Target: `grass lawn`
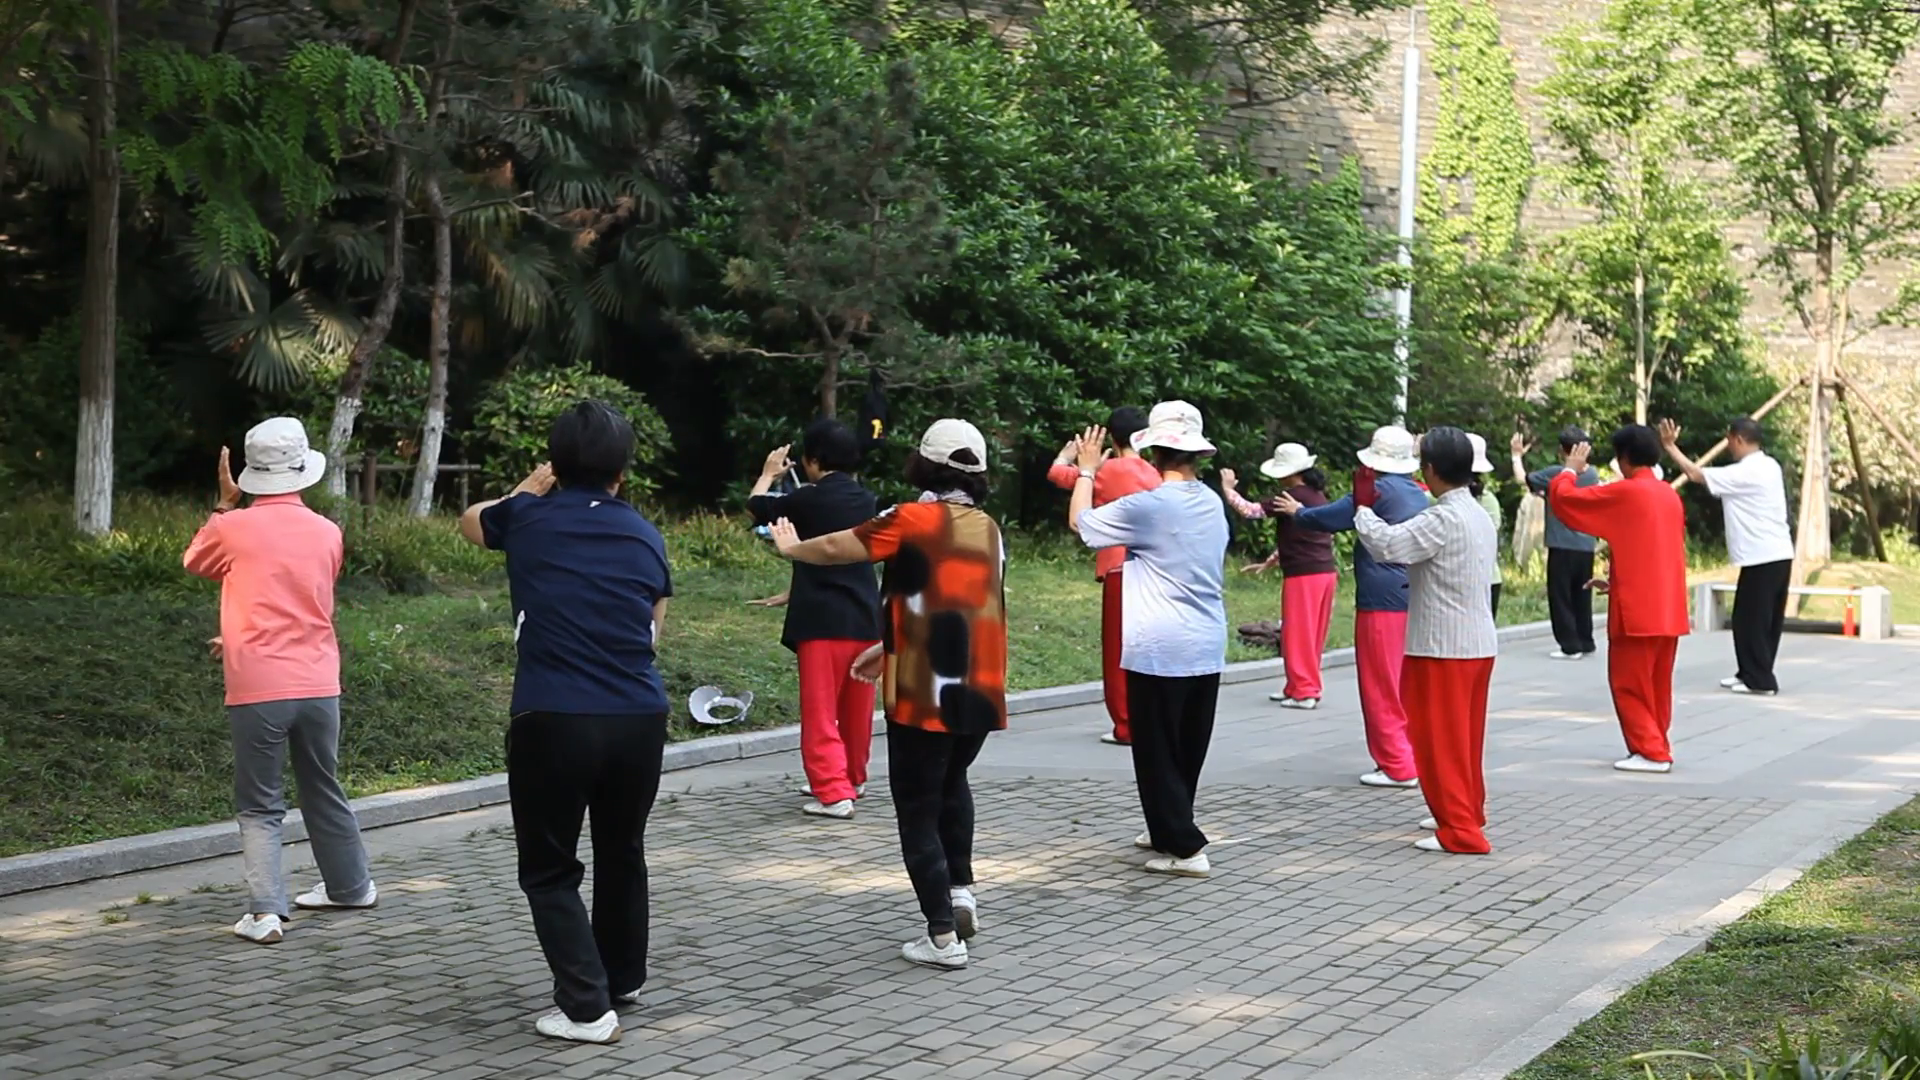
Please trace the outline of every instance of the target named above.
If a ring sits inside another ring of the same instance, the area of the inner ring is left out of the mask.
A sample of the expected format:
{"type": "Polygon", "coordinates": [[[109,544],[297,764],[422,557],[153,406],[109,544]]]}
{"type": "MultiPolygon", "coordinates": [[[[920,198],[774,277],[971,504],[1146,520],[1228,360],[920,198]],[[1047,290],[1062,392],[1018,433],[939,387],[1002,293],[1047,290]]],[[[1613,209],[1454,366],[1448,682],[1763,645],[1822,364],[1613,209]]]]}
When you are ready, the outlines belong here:
{"type": "MultiPolygon", "coordinates": [[[[1902,1038],[1897,1053],[1913,1054],[1915,1003],[1920,997],[1920,799],[1894,811],[1810,869],[1799,881],[1715,935],[1706,947],[1635,987],[1508,1080],[1638,1080],[1720,1075],[1709,1062],[1674,1060],[1630,1064],[1632,1055],[1655,1050],[1683,1050],[1712,1056],[1734,1075],[1745,1076],[1741,1047],[1750,1047],[1771,1059],[1783,1026],[1796,1055],[1816,1035],[1828,1063],[1867,1048],[1881,1031],[1895,1029],[1902,1038]]],[[[1778,1077],[1816,1076],[1798,1071],[1767,1073],[1765,1060],[1755,1072],[1778,1077]]]]}
{"type": "MultiPolygon", "coordinates": [[[[117,533],[101,542],[78,541],[66,527],[65,503],[29,499],[0,507],[0,740],[0,856],[223,818],[230,814],[231,768],[218,665],[206,659],[203,642],[217,632],[217,591],[180,571],[179,555],[205,513],[199,506],[133,497],[118,508],[117,533]]],[[[365,521],[356,510],[347,517],[348,551],[336,615],[343,656],[342,778],[353,795],[499,772],[513,652],[508,604],[498,557],[460,542],[449,519],[415,522],[382,514],[365,521]]],[[[789,570],[739,520],[710,516],[666,523],[677,593],[661,645],[661,667],[676,708],[674,738],[714,733],[686,720],[683,704],[690,690],[709,683],[757,694],[748,728],[796,721],[793,658],[778,643],[782,611],[747,606],[784,588],[789,570]]],[[[1098,594],[1089,556],[1058,531],[1009,536],[1010,683],[1016,691],[1095,680],[1099,677],[1098,594]]],[[[1234,624],[1278,617],[1279,577],[1230,576],[1229,607],[1234,624]]],[[[1511,574],[1500,613],[1507,624],[1545,617],[1540,582],[1511,574]]],[[[1340,594],[1330,647],[1351,643],[1351,580],[1340,594]]],[[[1235,643],[1233,660],[1263,655],[1235,643]]]]}

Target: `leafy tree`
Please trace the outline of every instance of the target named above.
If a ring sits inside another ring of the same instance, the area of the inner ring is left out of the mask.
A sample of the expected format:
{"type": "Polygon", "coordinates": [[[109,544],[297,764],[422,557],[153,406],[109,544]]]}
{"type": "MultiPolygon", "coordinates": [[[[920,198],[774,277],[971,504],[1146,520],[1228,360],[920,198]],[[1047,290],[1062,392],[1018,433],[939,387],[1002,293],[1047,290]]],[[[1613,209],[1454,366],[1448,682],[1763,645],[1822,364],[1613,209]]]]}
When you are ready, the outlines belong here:
{"type": "MultiPolygon", "coordinates": [[[[1609,419],[1648,423],[1655,385],[1664,375],[1683,380],[1707,365],[1749,366],[1741,323],[1747,296],[1730,263],[1722,219],[1685,158],[1691,115],[1684,102],[1695,64],[1674,47],[1685,36],[1679,8],[1668,0],[1618,0],[1591,26],[1572,29],[1554,40],[1559,70],[1543,84],[1549,131],[1562,159],[1548,174],[1565,198],[1593,212],[1592,220],[1551,237],[1543,253],[1560,315],[1573,321],[1582,357],[1577,373],[1603,401],[1630,387],[1631,410],[1602,409],[1609,419]]],[[[1735,414],[1752,409],[1757,402],[1735,406],[1735,414]]]]}
{"type": "Polygon", "coordinates": [[[598,399],[620,410],[635,428],[637,438],[635,461],[622,485],[629,498],[645,498],[653,494],[669,470],[667,425],[641,395],[617,380],[596,373],[584,366],[557,368],[517,368],[490,384],[476,406],[475,419],[480,436],[477,444],[484,456],[483,490],[505,493],[547,457],[547,441],[554,418],[581,400],[598,399]]]}
{"type": "Polygon", "coordinates": [[[85,535],[102,536],[111,529],[113,508],[115,365],[118,341],[117,288],[119,261],[121,162],[117,144],[120,29],[118,0],[95,0],[88,42],[88,89],[86,101],[88,217],[80,309],[79,384],[74,483],[75,525],[85,535]]]}
{"type": "MultiPolygon", "coordinates": [[[[1909,122],[1889,101],[1893,78],[1920,31],[1920,14],[1905,0],[1829,0],[1816,4],[1776,0],[1695,0],[1687,9],[1688,47],[1700,51],[1700,73],[1692,97],[1705,150],[1730,166],[1737,210],[1760,214],[1769,222],[1762,264],[1784,283],[1812,343],[1812,388],[1803,451],[1801,504],[1796,539],[1799,571],[1830,558],[1829,471],[1830,393],[1847,329],[1850,287],[1869,263],[1909,256],[1920,224],[1920,186],[1891,184],[1882,178],[1879,158],[1907,136],[1909,122]]],[[[1861,319],[1872,326],[1875,312],[1861,319]]]]}

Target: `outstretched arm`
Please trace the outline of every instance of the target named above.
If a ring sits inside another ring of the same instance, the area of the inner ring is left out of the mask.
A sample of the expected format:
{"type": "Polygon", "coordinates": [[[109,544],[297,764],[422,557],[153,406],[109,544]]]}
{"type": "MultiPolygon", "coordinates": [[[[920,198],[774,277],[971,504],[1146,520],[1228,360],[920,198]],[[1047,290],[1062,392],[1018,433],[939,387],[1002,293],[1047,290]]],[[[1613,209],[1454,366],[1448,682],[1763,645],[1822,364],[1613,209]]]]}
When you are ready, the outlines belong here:
{"type": "Polygon", "coordinates": [[[824,535],[805,541],[799,541],[795,527],[790,520],[783,518],[773,523],[770,529],[776,548],[781,555],[793,561],[822,566],[847,565],[872,561],[866,546],[851,529],[824,535]]]}
{"type": "Polygon", "coordinates": [[[1704,470],[1681,450],[1678,444],[1681,429],[1672,419],[1663,419],[1658,428],[1660,439],[1667,454],[1686,477],[1693,482],[1706,486],[1707,482],[1704,470]]]}
{"type": "Polygon", "coordinates": [[[1355,529],[1360,540],[1377,560],[1386,563],[1410,564],[1431,560],[1447,546],[1446,529],[1440,513],[1431,508],[1401,523],[1389,525],[1368,507],[1362,507],[1355,513],[1355,529]]]}
{"type": "Polygon", "coordinates": [[[1548,505],[1561,522],[1571,529],[1605,540],[1614,531],[1618,519],[1613,512],[1628,494],[1629,484],[1602,484],[1583,488],[1578,486],[1577,471],[1570,468],[1554,478],[1547,492],[1548,505]]]}
{"type": "Polygon", "coordinates": [[[1356,506],[1351,494],[1318,507],[1301,507],[1292,516],[1296,524],[1314,531],[1329,533],[1335,533],[1352,530],[1356,527],[1356,506]]]}

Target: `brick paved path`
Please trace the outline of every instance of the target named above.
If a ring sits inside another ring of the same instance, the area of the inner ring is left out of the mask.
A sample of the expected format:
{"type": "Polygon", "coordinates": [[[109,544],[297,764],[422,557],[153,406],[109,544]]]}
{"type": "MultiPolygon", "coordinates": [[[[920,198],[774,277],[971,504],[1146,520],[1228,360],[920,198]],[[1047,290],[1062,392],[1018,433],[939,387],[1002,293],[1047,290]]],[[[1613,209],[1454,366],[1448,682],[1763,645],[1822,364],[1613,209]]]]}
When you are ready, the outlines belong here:
{"type": "MultiPolygon", "coordinates": [[[[900,962],[896,947],[917,928],[882,783],[849,825],[800,818],[779,759],[680,776],[657,809],[648,843],[655,884],[654,976],[618,1047],[569,1047],[537,1040],[527,1021],[547,1005],[548,981],[513,881],[511,841],[496,809],[457,826],[407,826],[376,833],[379,910],[299,917],[281,946],[249,947],[226,932],[237,912],[231,860],[0,903],[0,1077],[415,1078],[1087,1076],[1130,1077],[1461,1076],[1565,1012],[1578,993],[1681,936],[1720,901],[1899,800],[1920,749],[1920,712],[1874,688],[1913,690],[1920,647],[1794,638],[1792,677],[1823,686],[1770,702],[1691,692],[1679,719],[1681,771],[1669,778],[1623,777],[1604,768],[1619,743],[1606,712],[1601,665],[1555,665],[1519,654],[1502,660],[1490,746],[1492,857],[1448,858],[1413,851],[1421,799],[1352,785],[1364,761],[1345,671],[1321,714],[1276,716],[1258,686],[1229,691],[1201,818],[1217,845],[1208,881],[1153,879],[1137,871],[1138,811],[1123,754],[1089,741],[1100,722],[1092,710],[1048,717],[995,741],[977,785],[983,931],[966,972],[932,973],[900,962]],[[101,900],[151,888],[155,900],[112,908],[101,900]]],[[[1681,678],[1711,686],[1725,660],[1725,636],[1687,644],[1681,678]]]]}

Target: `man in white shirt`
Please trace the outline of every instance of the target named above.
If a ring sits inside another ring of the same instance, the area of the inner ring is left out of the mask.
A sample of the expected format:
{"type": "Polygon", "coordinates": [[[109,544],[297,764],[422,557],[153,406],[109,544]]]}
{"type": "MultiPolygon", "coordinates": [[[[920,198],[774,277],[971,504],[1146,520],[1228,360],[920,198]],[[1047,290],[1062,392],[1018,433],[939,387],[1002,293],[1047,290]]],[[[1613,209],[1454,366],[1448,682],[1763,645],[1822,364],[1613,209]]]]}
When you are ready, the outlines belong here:
{"type": "Polygon", "coordinates": [[[1415,843],[1422,850],[1463,854],[1487,854],[1483,761],[1489,687],[1497,649],[1497,633],[1488,601],[1497,546],[1496,529],[1471,492],[1475,451],[1467,435],[1455,427],[1432,428],[1421,440],[1422,475],[1436,501],[1421,513],[1398,525],[1389,525],[1363,502],[1354,517],[1358,538],[1375,559],[1408,566],[1409,608],[1401,689],[1422,791],[1432,815],[1423,825],[1436,833],[1415,843]]]}
{"type": "Polygon", "coordinates": [[[1671,420],[1662,421],[1659,432],[1667,453],[1685,474],[1722,501],[1728,554],[1740,571],[1731,621],[1737,668],[1736,675],[1721,681],[1722,688],[1736,693],[1772,696],[1779,690],[1774,670],[1788,600],[1794,548],[1789,528],[1783,473],[1780,464],[1762,449],[1763,430],[1755,420],[1744,416],[1730,423],[1726,439],[1730,465],[1702,468],[1677,447],[1681,429],[1671,420]]]}

